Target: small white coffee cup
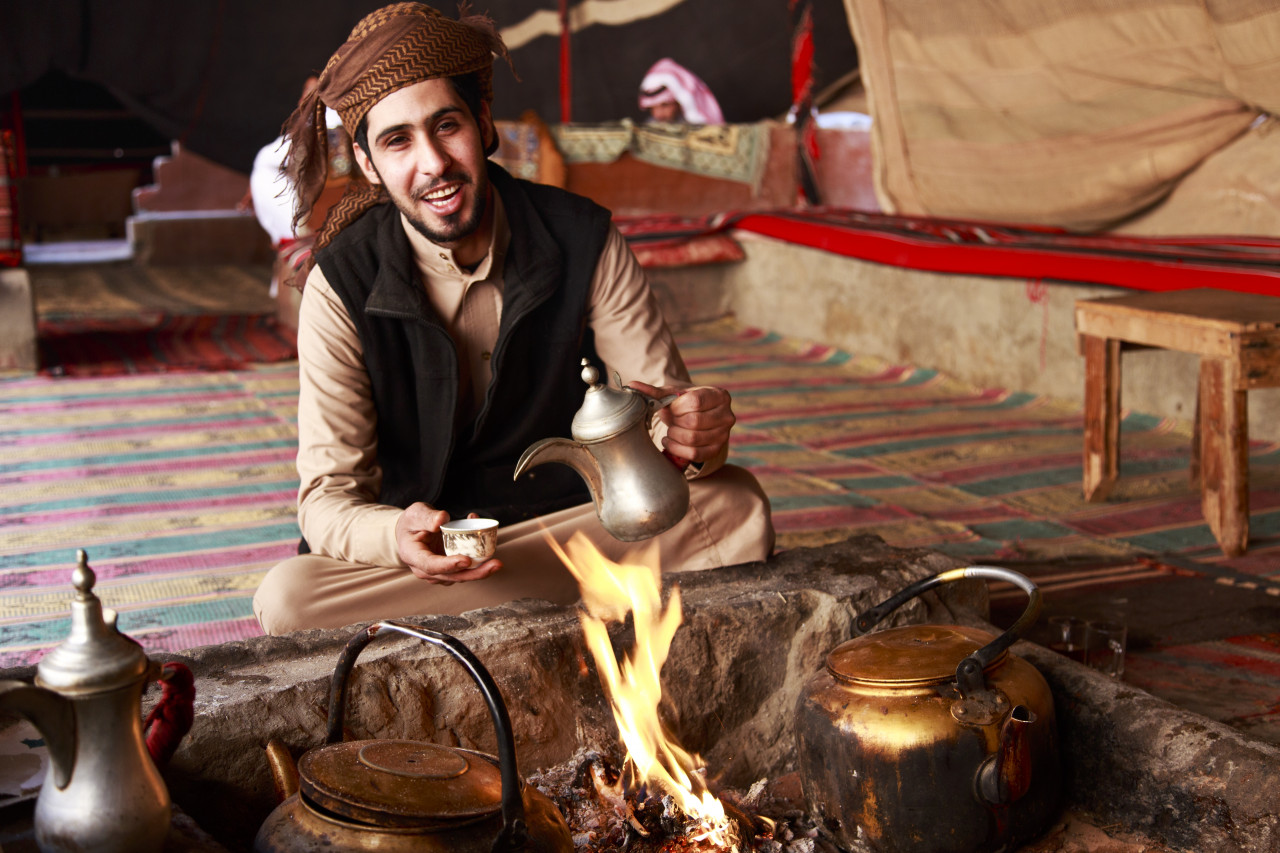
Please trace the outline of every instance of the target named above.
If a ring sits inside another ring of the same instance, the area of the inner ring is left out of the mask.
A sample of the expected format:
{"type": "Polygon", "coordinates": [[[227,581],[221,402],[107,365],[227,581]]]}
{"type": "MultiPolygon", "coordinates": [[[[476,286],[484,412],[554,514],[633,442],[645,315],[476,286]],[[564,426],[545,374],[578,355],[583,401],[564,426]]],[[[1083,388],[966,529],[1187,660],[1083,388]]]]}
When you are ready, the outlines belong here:
{"type": "Polygon", "coordinates": [[[440,527],[445,555],[464,555],[476,560],[485,560],[493,556],[496,551],[498,521],[493,519],[473,518],[464,518],[448,521],[440,527]]]}

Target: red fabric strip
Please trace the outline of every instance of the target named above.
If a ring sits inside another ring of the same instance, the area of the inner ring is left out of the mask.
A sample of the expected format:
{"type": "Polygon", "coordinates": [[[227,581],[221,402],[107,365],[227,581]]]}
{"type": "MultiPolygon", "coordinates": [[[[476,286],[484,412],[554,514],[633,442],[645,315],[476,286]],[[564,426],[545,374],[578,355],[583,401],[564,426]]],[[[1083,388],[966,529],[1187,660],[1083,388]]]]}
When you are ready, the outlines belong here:
{"type": "MultiPolygon", "coordinates": [[[[865,228],[774,214],[744,214],[726,223],[735,228],[847,256],[912,269],[941,272],[1090,283],[1156,291],[1169,291],[1204,287],[1280,296],[1280,242],[1250,238],[1242,245],[1259,246],[1254,264],[1217,262],[1206,259],[1181,257],[1159,245],[1144,256],[1137,241],[1120,239],[1127,256],[1103,254],[1117,245],[1105,238],[1090,247],[1089,238],[1064,234],[1058,242],[1050,232],[1038,233],[1020,240],[1005,233],[999,242],[973,244],[922,237],[899,231],[865,228]],[[1034,248],[1025,245],[1034,239],[1034,248]]],[[[1194,256],[1194,244],[1189,242],[1185,248],[1194,256]]]]}

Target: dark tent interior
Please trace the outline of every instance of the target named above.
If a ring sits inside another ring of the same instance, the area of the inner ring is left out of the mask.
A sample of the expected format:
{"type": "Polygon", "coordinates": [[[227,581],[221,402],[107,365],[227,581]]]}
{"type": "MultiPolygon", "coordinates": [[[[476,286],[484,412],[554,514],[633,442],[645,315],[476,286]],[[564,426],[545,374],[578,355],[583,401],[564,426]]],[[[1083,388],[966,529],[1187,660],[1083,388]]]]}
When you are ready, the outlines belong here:
{"type": "MultiPolygon", "coordinates": [[[[95,109],[76,80],[101,88],[161,138],[178,140],[191,150],[238,171],[247,172],[258,149],[275,137],[296,103],[305,79],[318,71],[361,16],[382,4],[375,2],[259,2],[235,0],[207,3],[172,3],[149,0],[97,3],[86,0],[54,0],[40,3],[10,3],[0,10],[0,96],[9,108],[82,112],[84,119],[73,126],[89,147],[126,148],[145,131],[91,121],[95,109]]],[[[569,60],[572,121],[599,122],[641,117],[635,93],[646,69],[662,56],[671,56],[702,77],[720,100],[727,122],[749,122],[784,115],[790,106],[791,29],[785,3],[768,4],[742,15],[736,2],[636,3],[630,21],[617,26],[590,25],[572,33],[569,60]]],[[[511,120],[532,109],[546,122],[561,121],[561,44],[556,4],[526,0],[495,0],[472,10],[487,13],[504,29],[550,21],[553,27],[529,27],[533,34],[510,50],[516,76],[501,62],[495,73],[495,118],[511,120]]],[[[843,8],[837,2],[813,3],[815,82],[820,88],[856,68],[856,54],[843,8]]],[[[33,127],[30,148],[36,150],[42,128],[33,127]]],[[[45,157],[32,149],[33,166],[45,157]]]]}

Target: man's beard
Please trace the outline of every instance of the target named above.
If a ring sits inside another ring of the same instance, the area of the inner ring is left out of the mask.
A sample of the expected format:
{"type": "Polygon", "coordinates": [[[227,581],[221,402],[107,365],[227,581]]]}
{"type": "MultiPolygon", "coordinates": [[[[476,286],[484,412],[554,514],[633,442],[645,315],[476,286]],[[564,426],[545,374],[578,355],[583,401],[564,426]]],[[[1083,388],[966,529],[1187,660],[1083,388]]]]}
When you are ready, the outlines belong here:
{"type": "MultiPolygon", "coordinates": [[[[475,193],[471,205],[445,216],[436,215],[435,219],[443,224],[435,229],[426,222],[417,205],[409,206],[402,204],[399,199],[393,199],[404,217],[424,238],[438,245],[445,245],[459,241],[469,236],[478,229],[483,219],[488,201],[488,186],[487,177],[482,177],[479,181],[470,184],[475,193]]],[[[421,199],[431,188],[427,188],[414,193],[414,199],[421,199]]],[[[446,176],[444,180],[453,180],[451,176],[446,176]]]]}

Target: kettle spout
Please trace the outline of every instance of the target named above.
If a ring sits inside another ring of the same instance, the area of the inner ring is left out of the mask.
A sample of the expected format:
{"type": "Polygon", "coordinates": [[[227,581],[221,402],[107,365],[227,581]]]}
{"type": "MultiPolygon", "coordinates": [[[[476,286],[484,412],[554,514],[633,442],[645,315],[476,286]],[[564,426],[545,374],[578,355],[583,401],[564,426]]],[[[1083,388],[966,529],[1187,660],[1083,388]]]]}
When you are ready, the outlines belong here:
{"type": "Polygon", "coordinates": [[[0,684],[0,710],[9,711],[25,718],[41,732],[48,748],[50,759],[50,778],[57,789],[62,790],[69,784],[74,767],[77,742],[74,707],[72,701],[51,690],[15,680],[2,680],[0,684]]]}
{"type": "Polygon", "coordinates": [[[1036,715],[1024,705],[1017,705],[1010,712],[1001,726],[997,752],[986,759],[979,768],[977,781],[978,791],[982,799],[992,805],[1007,805],[1020,799],[1029,789],[1032,778],[1031,752],[1028,740],[1029,726],[1036,721],[1036,715]]]}
{"type": "Polygon", "coordinates": [[[518,461],[513,474],[513,480],[519,478],[522,473],[538,465],[548,462],[560,462],[574,469],[586,483],[596,507],[600,507],[603,493],[601,472],[598,461],[584,444],[564,438],[548,438],[537,441],[525,450],[518,461]]]}
{"type": "Polygon", "coordinates": [[[287,747],[280,740],[272,738],[268,743],[266,749],[267,759],[275,791],[279,802],[283,801],[299,791],[300,779],[297,767],[287,747]]]}

